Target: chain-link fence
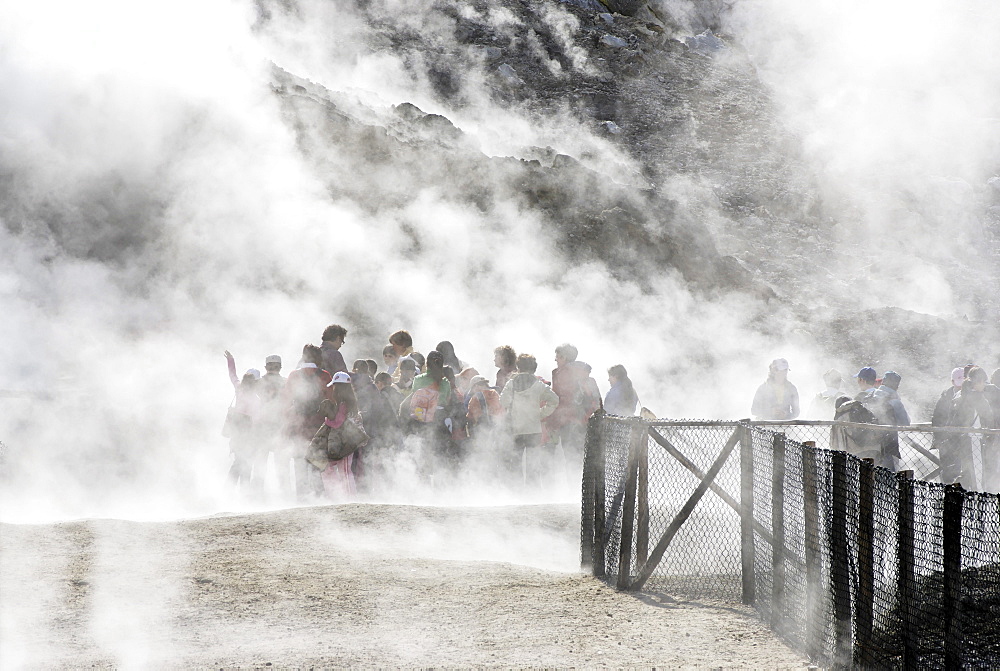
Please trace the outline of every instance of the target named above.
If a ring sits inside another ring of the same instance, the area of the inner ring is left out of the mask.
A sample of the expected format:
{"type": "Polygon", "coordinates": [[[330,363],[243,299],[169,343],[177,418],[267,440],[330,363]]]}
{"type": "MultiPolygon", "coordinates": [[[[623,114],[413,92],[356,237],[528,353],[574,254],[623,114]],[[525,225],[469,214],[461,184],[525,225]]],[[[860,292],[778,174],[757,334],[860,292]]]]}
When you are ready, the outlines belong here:
{"type": "MultiPolygon", "coordinates": [[[[783,638],[821,665],[904,668],[1000,667],[1000,495],[965,491],[960,487],[914,479],[911,470],[935,477],[934,433],[920,428],[899,430],[900,460],[909,471],[896,472],[837,448],[838,432],[853,427],[825,422],[796,423],[651,421],[598,415],[591,421],[584,467],[582,549],[584,562],[594,574],[620,589],[651,591],[750,604],[783,638]],[[930,454],[905,448],[907,437],[930,454]]],[[[1000,449],[1000,431],[972,431],[983,443],[1000,449]]]]}

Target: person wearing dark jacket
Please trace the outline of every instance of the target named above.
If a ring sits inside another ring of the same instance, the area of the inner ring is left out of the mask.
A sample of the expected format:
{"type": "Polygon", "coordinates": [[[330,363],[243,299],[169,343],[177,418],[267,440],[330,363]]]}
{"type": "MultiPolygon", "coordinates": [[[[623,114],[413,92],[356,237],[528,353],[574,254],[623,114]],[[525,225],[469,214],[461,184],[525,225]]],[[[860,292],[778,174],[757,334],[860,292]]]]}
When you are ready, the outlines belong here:
{"type": "Polygon", "coordinates": [[[342,354],[339,350],[346,341],[347,330],[343,327],[336,324],[332,324],[325,329],[322,336],[322,342],[321,346],[322,358],[321,367],[332,375],[338,372],[347,372],[346,362],[342,354]]]}
{"type": "MultiPolygon", "coordinates": [[[[976,453],[983,456],[985,461],[990,459],[992,467],[992,453],[988,458],[986,453],[994,447],[990,438],[979,433],[949,433],[946,438],[941,454],[941,474],[942,482],[949,483],[959,481],[965,489],[976,490],[980,488],[975,471],[976,453]]],[[[968,371],[960,391],[954,400],[949,425],[956,427],[965,427],[977,429],[989,429],[1000,428],[997,415],[990,402],[986,389],[988,385],[988,376],[985,370],[977,366],[972,366],[968,371]]]]}
{"type": "Polygon", "coordinates": [[[611,387],[604,400],[604,409],[609,414],[623,416],[634,416],[639,400],[631,381],[624,366],[619,364],[608,369],[609,383],[611,387]]]}
{"type": "Polygon", "coordinates": [[[328,389],[332,379],[331,374],[322,368],[322,352],[320,347],[308,344],[303,347],[301,367],[290,373],[281,395],[281,402],[285,410],[285,432],[292,444],[292,456],[295,473],[297,499],[304,501],[323,495],[323,485],[319,470],[305,459],[311,440],[326,419],[320,408],[322,401],[332,397],[332,390],[328,389]]]}

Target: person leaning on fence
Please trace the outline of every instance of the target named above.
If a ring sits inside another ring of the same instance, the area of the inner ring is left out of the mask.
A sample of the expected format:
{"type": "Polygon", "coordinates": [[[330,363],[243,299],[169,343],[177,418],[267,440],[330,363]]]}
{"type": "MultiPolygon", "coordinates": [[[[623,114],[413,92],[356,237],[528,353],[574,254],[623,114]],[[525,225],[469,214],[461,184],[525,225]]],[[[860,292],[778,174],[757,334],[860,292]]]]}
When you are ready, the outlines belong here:
{"type": "MultiPolygon", "coordinates": [[[[931,422],[932,427],[945,427],[950,425],[954,403],[961,389],[965,376],[963,367],[956,367],[951,372],[950,379],[951,383],[940,395],[932,413],[931,422]]],[[[947,484],[954,483],[961,472],[961,464],[952,457],[957,458],[957,454],[947,456],[950,465],[947,470],[942,464],[941,481],[947,484]]],[[[951,447],[948,440],[948,434],[936,431],[933,435],[931,449],[938,450],[942,462],[946,457],[940,452],[943,448],[947,453],[951,447]]]]}
{"type": "Polygon", "coordinates": [[[623,365],[617,364],[608,369],[608,377],[610,388],[604,400],[604,409],[608,414],[622,416],[634,416],[639,402],[637,394],[629,377],[627,371],[623,365]]]}
{"type": "Polygon", "coordinates": [[[562,401],[556,393],[536,377],[537,363],[535,357],[529,354],[520,354],[516,361],[517,373],[506,384],[500,396],[501,403],[506,413],[508,429],[513,439],[513,449],[501,457],[501,467],[513,483],[519,480],[520,467],[523,453],[526,466],[526,480],[534,485],[541,485],[554,468],[554,454],[551,443],[543,446],[542,433],[542,422],[556,412],[562,401]]]}
{"type": "MultiPolygon", "coordinates": [[[[959,482],[967,489],[979,489],[975,471],[975,456],[977,451],[983,460],[984,477],[988,460],[990,469],[989,478],[990,484],[994,484],[995,452],[997,446],[992,437],[976,433],[949,433],[941,447],[941,478],[944,483],[959,482]]],[[[990,396],[996,397],[992,391],[987,392],[988,378],[986,371],[976,365],[969,369],[959,393],[953,403],[949,426],[990,429],[1000,428],[1000,417],[990,401],[990,396]]]]}
{"type": "Polygon", "coordinates": [[[758,387],[753,400],[751,411],[753,416],[761,420],[791,420],[797,418],[800,412],[798,390],[787,378],[789,367],[787,360],[779,358],[771,361],[767,380],[758,387]]]}
{"type": "MultiPolygon", "coordinates": [[[[893,408],[891,407],[889,390],[879,393],[877,372],[871,367],[863,367],[855,376],[860,391],[854,399],[863,405],[874,417],[873,423],[882,426],[893,426],[897,424],[893,408]]],[[[861,455],[873,457],[878,465],[897,471],[901,457],[899,450],[897,432],[882,430],[876,430],[871,432],[872,440],[866,447],[876,453],[861,455]]]]}

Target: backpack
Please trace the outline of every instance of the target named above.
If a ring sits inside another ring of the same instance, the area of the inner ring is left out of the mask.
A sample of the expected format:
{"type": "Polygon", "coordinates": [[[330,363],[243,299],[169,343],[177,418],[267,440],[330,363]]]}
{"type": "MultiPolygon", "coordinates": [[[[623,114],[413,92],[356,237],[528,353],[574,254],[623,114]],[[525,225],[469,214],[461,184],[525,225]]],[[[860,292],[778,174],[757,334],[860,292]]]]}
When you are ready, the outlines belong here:
{"type": "Polygon", "coordinates": [[[320,405],[325,398],[325,388],[322,384],[322,380],[317,376],[311,376],[308,380],[308,388],[305,378],[301,378],[294,391],[292,404],[296,413],[303,416],[314,415],[320,412],[320,405]]]}
{"type": "Polygon", "coordinates": [[[484,395],[482,391],[475,393],[475,397],[479,402],[481,410],[480,417],[478,425],[489,428],[493,426],[495,422],[494,418],[488,406],[484,395]]]}
{"type": "MultiPolygon", "coordinates": [[[[834,421],[848,422],[859,424],[879,424],[878,418],[862,401],[849,399],[845,396],[837,399],[834,421]]],[[[868,429],[857,427],[851,427],[846,430],[849,437],[860,446],[871,446],[879,443],[880,431],[873,429],[868,429]]]]}

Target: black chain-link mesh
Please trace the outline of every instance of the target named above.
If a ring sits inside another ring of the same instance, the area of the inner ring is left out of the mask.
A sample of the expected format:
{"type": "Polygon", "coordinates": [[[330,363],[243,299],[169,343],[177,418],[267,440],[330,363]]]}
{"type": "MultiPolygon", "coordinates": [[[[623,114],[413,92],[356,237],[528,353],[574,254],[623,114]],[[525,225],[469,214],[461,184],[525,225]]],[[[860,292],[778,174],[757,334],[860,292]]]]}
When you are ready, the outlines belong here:
{"type": "MultiPolygon", "coordinates": [[[[600,417],[591,424],[584,477],[584,564],[593,563],[594,573],[619,588],[661,591],[679,595],[751,603],[779,635],[819,664],[883,668],[1000,667],[1000,495],[964,491],[958,486],[927,482],[868,463],[845,451],[829,449],[838,429],[827,423],[672,422],[600,417]],[[741,511],[752,506],[751,524],[744,523],[741,511]],[[629,561],[619,572],[620,557],[629,561]]],[[[903,430],[899,432],[902,465],[936,478],[933,432],[903,430]]]]}

